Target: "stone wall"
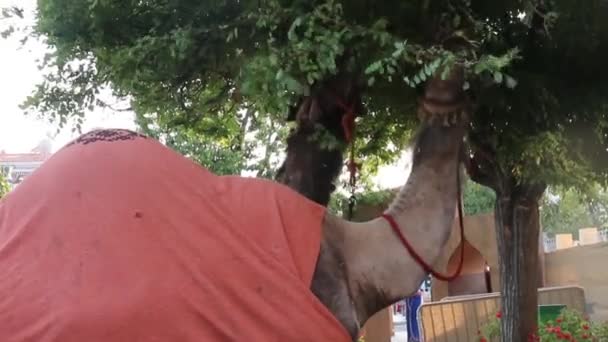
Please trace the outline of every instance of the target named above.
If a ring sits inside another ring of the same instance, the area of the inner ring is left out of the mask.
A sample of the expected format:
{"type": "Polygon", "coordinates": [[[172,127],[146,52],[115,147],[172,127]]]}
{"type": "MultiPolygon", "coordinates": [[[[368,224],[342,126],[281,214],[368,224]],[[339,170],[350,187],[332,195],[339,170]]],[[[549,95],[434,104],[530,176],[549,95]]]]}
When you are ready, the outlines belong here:
{"type": "Polygon", "coordinates": [[[592,319],[601,322],[608,321],[608,273],[606,264],[608,260],[608,243],[593,244],[595,245],[581,246],[557,251],[545,254],[546,286],[554,286],[577,285],[584,288],[587,305],[586,309],[592,319]]]}
{"type": "MultiPolygon", "coordinates": [[[[490,275],[492,287],[495,291],[499,289],[499,283],[498,254],[496,246],[496,237],[494,227],[494,218],[493,214],[483,214],[485,215],[465,216],[463,221],[465,230],[465,239],[481,256],[490,268],[490,275]]],[[[450,259],[458,261],[460,252],[459,248],[460,242],[460,236],[458,220],[455,220],[453,231],[441,255],[433,267],[445,273],[450,273],[454,270],[453,267],[448,267],[450,259]]],[[[437,301],[448,296],[450,292],[448,283],[441,281],[433,280],[431,293],[433,301],[437,301]]],[[[468,258],[465,254],[465,262],[463,276],[467,278],[467,274],[477,273],[477,271],[473,272],[468,272],[473,263],[478,264],[477,255],[474,259],[468,258]]],[[[458,286],[462,294],[472,294],[462,287],[457,283],[452,285],[458,286]]],[[[471,288],[479,289],[482,288],[479,284],[471,284],[471,288]]],[[[478,281],[485,281],[481,277],[472,277],[478,281]]]]}

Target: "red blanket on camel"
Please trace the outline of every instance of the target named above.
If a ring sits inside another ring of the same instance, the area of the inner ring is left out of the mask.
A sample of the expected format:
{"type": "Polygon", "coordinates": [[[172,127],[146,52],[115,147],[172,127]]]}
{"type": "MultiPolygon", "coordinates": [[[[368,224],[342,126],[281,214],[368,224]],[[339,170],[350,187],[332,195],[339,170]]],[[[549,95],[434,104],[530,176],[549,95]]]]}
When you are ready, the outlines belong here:
{"type": "Polygon", "coordinates": [[[309,290],[320,244],[321,226],[325,209],[283,186],[269,181],[228,176],[216,176],[154,140],[123,130],[100,130],[84,135],[56,153],[0,203],[0,342],[110,342],[303,341],[350,341],[347,332],[309,290]]]}

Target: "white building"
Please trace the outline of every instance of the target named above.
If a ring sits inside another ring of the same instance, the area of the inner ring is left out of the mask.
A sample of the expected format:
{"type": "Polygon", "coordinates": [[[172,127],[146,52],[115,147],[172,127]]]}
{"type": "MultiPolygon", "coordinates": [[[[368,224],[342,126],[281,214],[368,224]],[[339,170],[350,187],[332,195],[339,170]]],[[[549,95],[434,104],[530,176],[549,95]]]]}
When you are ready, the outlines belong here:
{"type": "Polygon", "coordinates": [[[39,145],[28,153],[7,153],[4,151],[0,151],[0,170],[13,189],[16,186],[47,160],[52,153],[52,145],[50,141],[45,139],[39,143],[39,145]]]}

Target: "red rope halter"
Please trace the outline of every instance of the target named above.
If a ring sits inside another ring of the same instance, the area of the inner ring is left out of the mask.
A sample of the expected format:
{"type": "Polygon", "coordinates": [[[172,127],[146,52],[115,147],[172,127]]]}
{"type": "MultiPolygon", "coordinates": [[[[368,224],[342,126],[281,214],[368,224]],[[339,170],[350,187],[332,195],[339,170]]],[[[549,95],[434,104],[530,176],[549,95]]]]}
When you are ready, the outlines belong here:
{"type": "Polygon", "coordinates": [[[350,152],[350,156],[349,160],[347,164],[348,171],[350,172],[350,184],[353,188],[356,184],[356,172],[359,170],[360,166],[355,160],[354,146],[355,128],[355,118],[356,118],[353,107],[346,104],[337,97],[336,103],[339,107],[345,111],[341,121],[342,126],[347,144],[350,144],[351,147],[350,152]]]}
{"type": "Polygon", "coordinates": [[[406,249],[415,261],[423,268],[426,273],[429,273],[437,279],[444,281],[451,281],[457,278],[460,274],[462,270],[464,261],[464,240],[465,242],[462,206],[460,183],[460,173],[457,169],[457,179],[458,213],[460,233],[461,237],[460,248],[460,260],[456,271],[451,275],[445,275],[437,272],[428,264],[421,257],[415,250],[403,234],[394,218],[389,214],[385,213],[381,215],[389,224],[406,249]]]}

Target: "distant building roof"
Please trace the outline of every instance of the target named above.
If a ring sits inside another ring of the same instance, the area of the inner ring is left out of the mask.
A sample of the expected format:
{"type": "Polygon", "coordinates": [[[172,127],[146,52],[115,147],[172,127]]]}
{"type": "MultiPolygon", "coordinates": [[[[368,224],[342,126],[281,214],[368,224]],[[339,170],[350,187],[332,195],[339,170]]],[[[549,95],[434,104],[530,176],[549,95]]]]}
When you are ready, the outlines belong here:
{"type": "Polygon", "coordinates": [[[0,163],[4,163],[27,162],[44,162],[48,157],[48,155],[33,152],[31,153],[8,153],[0,152],[0,163]]]}
{"type": "Polygon", "coordinates": [[[52,153],[51,151],[52,143],[48,139],[44,139],[33,149],[29,152],[25,153],[6,153],[4,150],[0,151],[0,163],[30,163],[43,162],[50,157],[52,153]]]}

